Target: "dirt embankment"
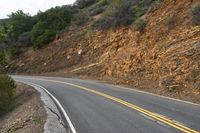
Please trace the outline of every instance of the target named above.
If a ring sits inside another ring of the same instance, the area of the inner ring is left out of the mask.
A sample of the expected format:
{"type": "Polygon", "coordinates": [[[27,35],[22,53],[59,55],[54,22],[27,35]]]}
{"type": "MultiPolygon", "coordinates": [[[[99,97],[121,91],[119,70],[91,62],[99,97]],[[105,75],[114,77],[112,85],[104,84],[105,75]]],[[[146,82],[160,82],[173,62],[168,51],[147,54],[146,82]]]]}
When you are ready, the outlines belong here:
{"type": "Polygon", "coordinates": [[[31,87],[22,84],[19,84],[17,85],[16,94],[15,100],[16,104],[16,108],[2,117],[0,119],[0,132],[3,133],[42,133],[44,130],[44,126],[46,119],[46,113],[41,100],[40,99],[40,94],[35,90],[31,87]]]}
{"type": "Polygon", "coordinates": [[[69,75],[76,76],[84,76],[101,79],[102,80],[111,80],[119,84],[126,84],[140,88],[152,92],[188,100],[195,102],[200,102],[200,42],[199,27],[193,26],[191,12],[192,6],[199,0],[193,0],[193,3],[189,0],[177,0],[175,5],[173,0],[165,0],[154,10],[150,11],[142,17],[148,22],[145,33],[141,34],[134,30],[135,26],[134,24],[129,27],[121,27],[116,30],[98,31],[92,32],[87,26],[79,28],[70,28],[67,32],[62,35],[60,39],[53,42],[47,47],[35,52],[30,50],[22,54],[19,59],[13,61],[8,67],[9,71],[14,73],[37,74],[53,72],[59,73],[65,76],[69,75]],[[167,19],[169,16],[173,16],[174,26],[169,30],[167,24],[167,19]]]}

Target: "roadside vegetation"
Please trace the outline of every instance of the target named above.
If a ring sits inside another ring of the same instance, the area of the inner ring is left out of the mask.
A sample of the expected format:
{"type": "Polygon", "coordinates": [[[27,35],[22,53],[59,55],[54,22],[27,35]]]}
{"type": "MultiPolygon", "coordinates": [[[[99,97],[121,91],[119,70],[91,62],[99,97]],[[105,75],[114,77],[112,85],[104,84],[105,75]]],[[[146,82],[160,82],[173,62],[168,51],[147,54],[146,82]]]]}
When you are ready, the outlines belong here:
{"type": "Polygon", "coordinates": [[[1,73],[0,76],[0,116],[1,116],[9,111],[14,107],[14,103],[15,89],[16,87],[14,81],[6,74],[1,73]]]}

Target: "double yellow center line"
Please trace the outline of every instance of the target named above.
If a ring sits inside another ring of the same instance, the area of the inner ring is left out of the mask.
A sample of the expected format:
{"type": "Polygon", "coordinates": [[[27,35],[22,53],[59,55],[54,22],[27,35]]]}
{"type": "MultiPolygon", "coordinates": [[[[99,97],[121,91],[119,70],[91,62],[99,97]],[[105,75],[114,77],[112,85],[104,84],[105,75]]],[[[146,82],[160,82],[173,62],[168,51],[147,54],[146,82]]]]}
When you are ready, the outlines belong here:
{"type": "Polygon", "coordinates": [[[133,104],[120,99],[109,95],[98,91],[81,86],[74,84],[69,83],[55,80],[43,79],[34,78],[34,79],[39,80],[47,81],[52,82],[59,83],[75,87],[86,91],[92,93],[106,98],[121,104],[132,109],[141,113],[147,116],[165,124],[175,128],[183,132],[188,133],[200,133],[200,132],[194,130],[188,127],[184,126],[184,125],[173,120],[157,114],[153,112],[149,111],[138,106],[133,104]]]}

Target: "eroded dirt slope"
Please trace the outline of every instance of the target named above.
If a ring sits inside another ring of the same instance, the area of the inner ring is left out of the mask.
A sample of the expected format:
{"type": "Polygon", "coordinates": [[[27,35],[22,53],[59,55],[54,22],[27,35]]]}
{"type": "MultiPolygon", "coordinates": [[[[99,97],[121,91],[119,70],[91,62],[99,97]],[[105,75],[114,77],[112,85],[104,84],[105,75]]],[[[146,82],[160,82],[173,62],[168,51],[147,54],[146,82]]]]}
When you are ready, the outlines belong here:
{"type": "Polygon", "coordinates": [[[36,74],[55,72],[61,73],[64,75],[81,75],[103,79],[114,79],[115,82],[129,84],[157,93],[183,98],[188,97],[196,99],[191,100],[195,102],[199,100],[200,92],[200,42],[199,27],[192,25],[191,7],[199,0],[193,0],[193,3],[189,0],[177,0],[176,4],[174,4],[173,0],[166,0],[156,9],[148,12],[148,13],[142,17],[148,21],[145,31],[142,35],[133,29],[135,29],[135,25],[128,27],[121,27],[116,30],[98,31],[92,32],[88,27],[88,26],[76,28],[71,27],[67,32],[62,35],[60,39],[53,42],[47,47],[35,52],[35,51],[30,50],[22,54],[19,59],[12,62],[8,67],[10,71],[15,73],[36,74]],[[173,15],[174,17],[175,24],[171,30],[168,29],[166,20],[169,15],[173,15]]]}

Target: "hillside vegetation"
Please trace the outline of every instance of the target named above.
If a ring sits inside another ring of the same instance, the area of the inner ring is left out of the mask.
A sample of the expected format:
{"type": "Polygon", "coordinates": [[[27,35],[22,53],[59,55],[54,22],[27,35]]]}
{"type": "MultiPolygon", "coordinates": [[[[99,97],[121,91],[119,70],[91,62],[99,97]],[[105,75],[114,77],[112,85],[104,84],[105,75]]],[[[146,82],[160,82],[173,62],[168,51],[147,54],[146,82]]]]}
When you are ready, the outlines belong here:
{"type": "Polygon", "coordinates": [[[21,52],[26,51],[26,48],[31,47],[35,48],[33,49],[38,49],[42,47],[52,41],[53,41],[57,34],[66,27],[70,23],[72,16],[71,10],[70,7],[66,6],[61,6],[63,7],[58,7],[52,8],[48,10],[45,12],[38,12],[38,14],[34,16],[30,16],[30,15],[20,10],[10,15],[8,21],[4,22],[0,22],[0,49],[1,47],[0,54],[0,63],[3,65],[13,59],[17,57],[21,52]]]}
{"type": "Polygon", "coordinates": [[[154,0],[141,0],[143,1],[135,0],[99,0],[78,0],[75,4],[71,6],[64,6],[52,8],[44,12],[39,11],[37,15],[33,16],[20,10],[10,15],[8,15],[9,19],[5,21],[0,21],[0,62],[3,66],[11,60],[15,58],[21,53],[26,50],[27,47],[31,47],[35,50],[41,48],[54,40],[58,36],[63,32],[69,27],[73,25],[81,26],[90,21],[91,27],[92,28],[103,30],[109,28],[121,26],[126,26],[131,24],[146,12],[149,7],[153,3],[155,3],[154,0]],[[93,17],[100,14],[103,15],[97,21],[93,20],[93,17]]]}
{"type": "MultiPolygon", "coordinates": [[[[6,49],[6,53],[0,56],[5,67],[9,72],[16,73],[33,74],[48,73],[52,72],[59,75],[85,76],[105,80],[110,80],[113,82],[126,84],[134,86],[156,93],[192,100],[195,102],[200,101],[200,33],[200,4],[198,0],[105,0],[78,0],[75,4],[71,6],[58,7],[32,17],[34,23],[30,33],[31,39],[31,43],[28,48],[20,48],[22,51],[18,57],[10,61],[7,60],[7,53],[10,48],[6,49]],[[56,15],[59,11],[61,16],[66,16],[61,19],[56,15]],[[63,7],[66,11],[63,13],[60,11],[63,7]],[[51,11],[51,15],[39,15],[42,14],[49,14],[51,11]],[[41,31],[40,29],[46,29],[41,31]]],[[[1,32],[3,37],[8,36],[7,32],[1,32]]],[[[11,26],[7,25],[8,32],[11,26]]]]}

